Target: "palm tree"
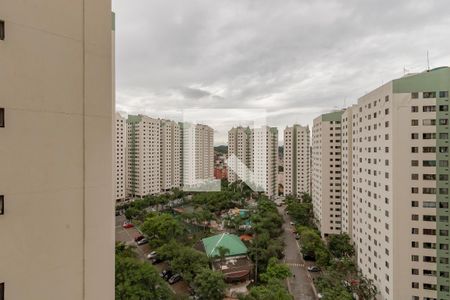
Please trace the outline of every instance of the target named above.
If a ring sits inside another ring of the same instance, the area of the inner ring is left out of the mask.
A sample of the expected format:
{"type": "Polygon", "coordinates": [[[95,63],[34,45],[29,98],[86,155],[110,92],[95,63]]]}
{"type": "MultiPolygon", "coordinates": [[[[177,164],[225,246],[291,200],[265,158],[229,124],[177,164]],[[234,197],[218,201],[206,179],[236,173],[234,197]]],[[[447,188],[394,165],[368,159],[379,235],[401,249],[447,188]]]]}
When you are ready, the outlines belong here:
{"type": "Polygon", "coordinates": [[[227,248],[223,246],[219,246],[216,248],[218,252],[218,255],[216,256],[220,257],[221,262],[225,261],[225,259],[226,255],[230,253],[230,249],[227,248]]]}

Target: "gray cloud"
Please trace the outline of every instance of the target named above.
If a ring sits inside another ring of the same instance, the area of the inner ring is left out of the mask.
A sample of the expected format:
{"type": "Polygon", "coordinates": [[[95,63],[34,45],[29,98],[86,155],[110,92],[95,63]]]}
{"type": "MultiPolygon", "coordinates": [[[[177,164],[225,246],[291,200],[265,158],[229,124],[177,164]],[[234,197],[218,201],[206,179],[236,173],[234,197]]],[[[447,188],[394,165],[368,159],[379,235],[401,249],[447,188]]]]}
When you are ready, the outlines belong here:
{"type": "Polygon", "coordinates": [[[282,128],[291,123],[311,124],[313,118],[323,112],[348,105],[356,101],[358,97],[385,82],[403,75],[404,67],[413,73],[426,69],[426,51],[429,49],[432,67],[447,65],[450,59],[450,42],[447,38],[450,22],[448,0],[365,0],[225,0],[113,0],[113,6],[116,13],[117,95],[117,109],[131,113],[144,112],[157,117],[163,112],[192,108],[262,108],[267,110],[270,123],[282,128]]]}

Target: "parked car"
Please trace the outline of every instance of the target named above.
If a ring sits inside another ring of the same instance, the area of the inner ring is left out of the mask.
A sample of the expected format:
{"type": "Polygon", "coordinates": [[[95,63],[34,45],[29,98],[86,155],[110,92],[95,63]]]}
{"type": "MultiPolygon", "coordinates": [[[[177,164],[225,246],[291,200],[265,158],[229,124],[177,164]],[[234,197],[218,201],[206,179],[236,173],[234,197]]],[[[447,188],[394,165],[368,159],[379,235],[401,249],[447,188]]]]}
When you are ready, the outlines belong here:
{"type": "Polygon", "coordinates": [[[313,272],[319,272],[322,270],[317,266],[310,266],[306,269],[308,269],[308,271],[313,272]]]}
{"type": "Polygon", "coordinates": [[[147,259],[152,259],[157,257],[157,252],[155,251],[153,251],[148,254],[147,255],[147,259]]]}
{"type": "Polygon", "coordinates": [[[296,240],[299,240],[300,239],[300,235],[298,234],[296,234],[295,237],[296,240]]]}
{"type": "Polygon", "coordinates": [[[152,264],[155,265],[160,263],[164,261],[160,258],[158,257],[154,257],[156,258],[152,258],[151,261],[152,264]]]}
{"type": "Polygon", "coordinates": [[[318,299],[322,299],[323,297],[324,296],[320,293],[317,294],[318,299]]]}
{"type": "Polygon", "coordinates": [[[293,226],[295,225],[295,223],[291,221],[290,220],[290,225],[293,226]]]}
{"type": "Polygon", "coordinates": [[[145,238],[143,235],[137,235],[136,237],[135,235],[134,241],[137,242],[145,238]]]}
{"type": "Polygon", "coordinates": [[[181,279],[182,281],[182,278],[180,274],[177,274],[173,275],[173,276],[169,278],[168,283],[171,284],[171,285],[176,283],[180,281],[181,279]]]}
{"type": "Polygon", "coordinates": [[[160,274],[160,277],[164,279],[164,280],[168,280],[169,279],[174,275],[172,270],[168,269],[163,270],[160,274]]]}
{"type": "Polygon", "coordinates": [[[309,261],[315,261],[315,256],[313,255],[304,254],[303,257],[304,260],[309,261]]]}
{"type": "Polygon", "coordinates": [[[146,238],[142,238],[144,239],[139,239],[141,240],[137,241],[137,245],[143,245],[148,243],[148,240],[146,238]]]}
{"type": "Polygon", "coordinates": [[[128,228],[133,228],[134,226],[131,222],[125,221],[122,226],[127,229],[128,228]]]}

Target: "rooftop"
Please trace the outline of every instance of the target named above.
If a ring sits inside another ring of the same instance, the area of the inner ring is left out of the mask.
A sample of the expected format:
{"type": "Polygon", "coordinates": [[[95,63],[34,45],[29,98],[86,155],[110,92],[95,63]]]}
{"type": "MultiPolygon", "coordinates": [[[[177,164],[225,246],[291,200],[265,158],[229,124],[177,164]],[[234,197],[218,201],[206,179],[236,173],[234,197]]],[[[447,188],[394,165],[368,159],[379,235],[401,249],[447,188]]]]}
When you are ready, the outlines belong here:
{"type": "Polygon", "coordinates": [[[232,256],[247,255],[247,248],[237,235],[226,233],[221,234],[202,239],[203,246],[208,257],[212,257],[219,256],[219,252],[217,248],[222,247],[229,249],[229,253],[225,256],[229,257],[232,256]]]}

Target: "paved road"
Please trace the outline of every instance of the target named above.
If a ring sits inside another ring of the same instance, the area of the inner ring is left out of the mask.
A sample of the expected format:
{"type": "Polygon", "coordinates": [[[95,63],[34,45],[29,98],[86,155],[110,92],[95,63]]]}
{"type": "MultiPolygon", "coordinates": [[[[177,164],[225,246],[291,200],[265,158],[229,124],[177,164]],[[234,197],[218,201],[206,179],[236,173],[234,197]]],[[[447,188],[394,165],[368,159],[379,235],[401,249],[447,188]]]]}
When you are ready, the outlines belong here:
{"type": "Polygon", "coordinates": [[[295,277],[290,277],[287,281],[289,291],[293,295],[295,300],[316,300],[317,298],[314,292],[311,276],[307,270],[307,267],[313,263],[304,261],[299,252],[300,248],[293,232],[293,228],[290,224],[290,220],[289,216],[285,215],[284,206],[277,208],[284,219],[284,223],[283,227],[284,231],[283,235],[286,246],[285,247],[285,253],[284,262],[288,265],[295,277]]]}

